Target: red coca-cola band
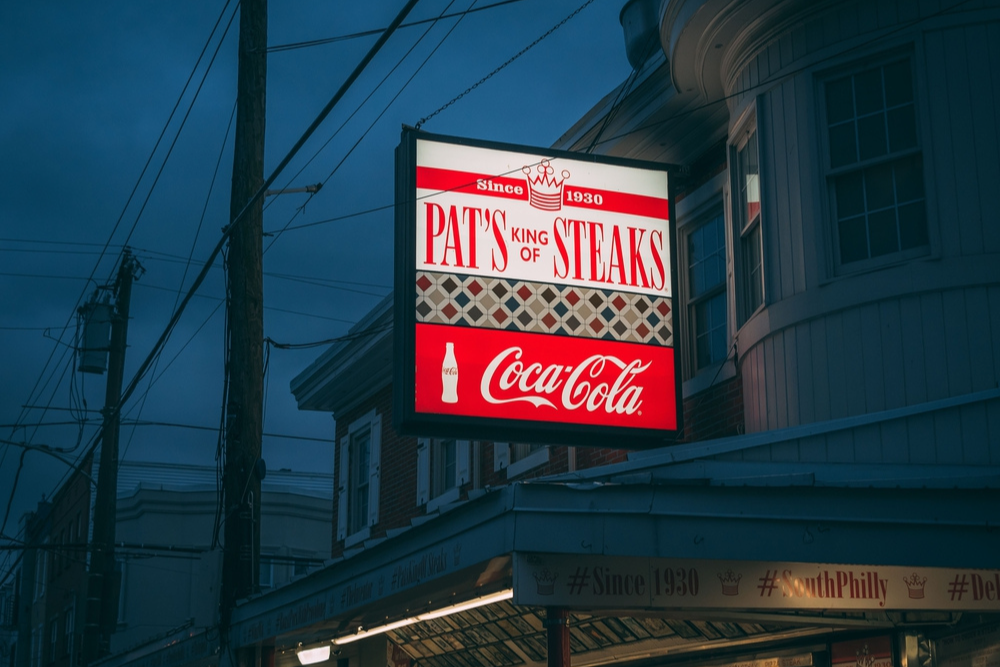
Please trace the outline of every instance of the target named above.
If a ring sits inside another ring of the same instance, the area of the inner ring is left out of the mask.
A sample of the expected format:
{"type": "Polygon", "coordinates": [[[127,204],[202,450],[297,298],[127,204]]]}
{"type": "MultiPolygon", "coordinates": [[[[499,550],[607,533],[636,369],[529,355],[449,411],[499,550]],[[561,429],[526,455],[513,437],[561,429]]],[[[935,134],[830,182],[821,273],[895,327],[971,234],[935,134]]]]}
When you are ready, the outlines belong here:
{"type": "Polygon", "coordinates": [[[626,427],[644,429],[676,430],[674,356],[673,348],[593,339],[417,323],[416,328],[415,412],[419,413],[626,427]]]}

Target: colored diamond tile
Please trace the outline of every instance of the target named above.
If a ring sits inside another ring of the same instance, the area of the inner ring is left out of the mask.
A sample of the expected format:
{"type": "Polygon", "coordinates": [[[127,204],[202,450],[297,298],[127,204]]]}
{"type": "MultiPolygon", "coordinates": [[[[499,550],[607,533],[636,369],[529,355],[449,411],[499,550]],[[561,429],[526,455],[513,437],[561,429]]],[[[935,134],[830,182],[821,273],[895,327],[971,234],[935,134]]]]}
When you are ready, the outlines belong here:
{"type": "Polygon", "coordinates": [[[537,316],[543,312],[547,311],[547,306],[540,300],[542,299],[534,298],[525,303],[527,309],[528,309],[537,316]]]}
{"type": "Polygon", "coordinates": [[[564,299],[567,302],[572,306],[575,306],[581,299],[581,297],[577,291],[571,289],[565,296],[564,299]]]}
{"type": "Polygon", "coordinates": [[[656,304],[655,308],[661,315],[665,317],[670,311],[670,307],[665,300],[661,300],[656,304]]]}
{"type": "Polygon", "coordinates": [[[493,296],[488,293],[484,293],[477,301],[479,305],[488,311],[499,303],[493,296]]]}
{"type": "Polygon", "coordinates": [[[651,326],[656,327],[662,322],[662,318],[653,310],[646,318],[646,320],[651,326]]]}
{"type": "Polygon", "coordinates": [[[527,327],[534,319],[533,315],[529,312],[527,310],[523,310],[516,318],[523,326],[527,327]]]}
{"type": "Polygon", "coordinates": [[[442,293],[441,289],[434,289],[428,293],[427,297],[435,306],[440,307],[442,303],[446,302],[448,298],[447,294],[442,293]]]}
{"type": "Polygon", "coordinates": [[[612,324],[612,328],[619,336],[623,336],[628,330],[628,326],[620,320],[613,325],[612,324]]]}
{"type": "Polygon", "coordinates": [[[595,311],[589,307],[586,303],[582,303],[575,311],[578,316],[584,321],[588,320],[591,316],[595,314],[595,311]]]}
{"type": "Polygon", "coordinates": [[[422,318],[426,318],[431,311],[433,310],[432,306],[422,299],[416,308],[416,313],[422,318]]]}
{"type": "Polygon", "coordinates": [[[563,317],[569,310],[569,309],[563,301],[559,301],[551,308],[559,317],[563,317]]]}
{"type": "Polygon", "coordinates": [[[651,331],[644,323],[640,322],[640,324],[636,327],[635,331],[644,341],[651,332],[651,331]]]}
{"type": "Polygon", "coordinates": [[[516,311],[521,305],[515,298],[511,297],[506,301],[504,305],[512,312],[516,311]]]}
{"type": "Polygon", "coordinates": [[[474,304],[467,312],[468,317],[474,322],[480,319],[485,313],[474,304]]]}
{"type": "Polygon", "coordinates": [[[619,312],[628,304],[626,300],[620,295],[616,295],[614,299],[613,299],[611,303],[619,312]]]}
{"type": "Polygon", "coordinates": [[[541,321],[544,325],[550,329],[558,323],[558,319],[550,312],[546,312],[544,316],[542,316],[541,321]]]}
{"type": "Polygon", "coordinates": [[[566,325],[569,329],[572,332],[579,328],[583,323],[574,315],[570,315],[565,321],[566,325]]]}
{"type": "Polygon", "coordinates": [[[491,290],[498,299],[502,299],[509,293],[509,289],[503,281],[498,280],[497,282],[493,284],[491,290]]]}
{"type": "Polygon", "coordinates": [[[485,289],[483,285],[480,281],[473,279],[466,287],[466,291],[470,293],[474,296],[477,296],[485,289]]]}
{"type": "Polygon", "coordinates": [[[471,300],[471,297],[463,291],[455,295],[454,300],[459,306],[464,308],[471,300]]]}
{"type": "Polygon", "coordinates": [[[648,300],[644,298],[637,300],[634,306],[637,311],[641,314],[646,312],[651,306],[648,300]]]}
{"type": "Polygon", "coordinates": [[[604,323],[597,318],[593,318],[590,322],[588,326],[594,331],[594,333],[599,335],[604,329],[605,327],[604,323]]]}
{"type": "Polygon", "coordinates": [[[634,309],[630,308],[621,314],[621,318],[629,324],[634,326],[639,319],[639,315],[635,311],[634,309]]]}
{"type": "Polygon", "coordinates": [[[421,274],[418,278],[416,282],[418,289],[422,292],[426,291],[433,283],[431,279],[425,274],[421,274]]]}
{"type": "Polygon", "coordinates": [[[451,320],[455,315],[459,313],[458,309],[451,303],[449,301],[441,310],[442,314],[448,319],[451,320]]]}
{"type": "Polygon", "coordinates": [[[491,313],[491,317],[499,324],[501,325],[509,318],[508,314],[501,309],[498,309],[491,313]]]}
{"type": "Polygon", "coordinates": [[[614,319],[616,315],[614,311],[610,307],[605,307],[600,313],[602,317],[603,317],[605,321],[609,322],[614,319]]]}
{"type": "Polygon", "coordinates": [[[604,304],[605,300],[603,296],[600,292],[594,290],[588,298],[589,303],[592,305],[595,310],[599,308],[604,304]]]}
{"type": "Polygon", "coordinates": [[[532,289],[526,284],[522,284],[516,291],[517,295],[521,298],[522,301],[527,301],[533,294],[532,289]]]}
{"type": "Polygon", "coordinates": [[[558,293],[552,288],[547,286],[541,293],[542,298],[547,302],[551,304],[555,300],[558,298],[558,293]]]}
{"type": "Polygon", "coordinates": [[[460,285],[455,279],[450,276],[448,276],[445,280],[441,282],[441,287],[446,290],[449,294],[459,287],[460,285]]]}

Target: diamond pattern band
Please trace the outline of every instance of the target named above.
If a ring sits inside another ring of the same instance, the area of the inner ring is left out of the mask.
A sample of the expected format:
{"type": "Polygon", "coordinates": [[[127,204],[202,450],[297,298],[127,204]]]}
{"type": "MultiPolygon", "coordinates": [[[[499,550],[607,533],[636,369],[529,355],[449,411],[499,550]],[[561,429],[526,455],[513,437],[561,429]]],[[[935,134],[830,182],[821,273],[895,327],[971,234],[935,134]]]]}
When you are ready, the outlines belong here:
{"type": "Polygon", "coordinates": [[[575,286],[563,286],[479,276],[418,271],[416,281],[417,292],[416,309],[418,322],[552,334],[669,346],[673,345],[671,302],[669,298],[575,286]]]}

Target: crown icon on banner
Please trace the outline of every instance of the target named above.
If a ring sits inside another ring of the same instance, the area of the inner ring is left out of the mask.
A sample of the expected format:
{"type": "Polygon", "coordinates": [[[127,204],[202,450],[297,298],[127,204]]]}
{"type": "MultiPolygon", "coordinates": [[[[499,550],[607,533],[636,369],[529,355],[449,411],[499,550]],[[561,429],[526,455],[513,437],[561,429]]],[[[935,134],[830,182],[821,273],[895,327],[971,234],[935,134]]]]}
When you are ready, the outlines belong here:
{"type": "Polygon", "coordinates": [[[733,596],[738,595],[738,589],[739,583],[742,577],[741,573],[735,573],[732,569],[728,569],[725,571],[717,574],[722,586],[722,594],[728,596],[733,596]]]}
{"type": "Polygon", "coordinates": [[[869,645],[866,642],[856,653],[856,663],[857,667],[873,667],[875,662],[875,656],[870,653],[869,645]]]}
{"type": "Polygon", "coordinates": [[[526,175],[529,199],[530,205],[541,210],[556,211],[561,209],[563,185],[570,175],[570,171],[562,170],[560,179],[555,176],[555,170],[549,163],[548,159],[544,159],[533,169],[528,166],[522,167],[522,172],[526,175]]]}
{"type": "Polygon", "coordinates": [[[915,571],[912,575],[903,578],[903,582],[907,586],[909,598],[914,599],[920,599],[924,598],[924,586],[928,578],[919,576],[915,571]]]}
{"type": "Polygon", "coordinates": [[[540,571],[536,571],[533,575],[536,581],[537,594],[541,595],[552,595],[554,592],[554,586],[558,575],[547,568],[540,571]]]}

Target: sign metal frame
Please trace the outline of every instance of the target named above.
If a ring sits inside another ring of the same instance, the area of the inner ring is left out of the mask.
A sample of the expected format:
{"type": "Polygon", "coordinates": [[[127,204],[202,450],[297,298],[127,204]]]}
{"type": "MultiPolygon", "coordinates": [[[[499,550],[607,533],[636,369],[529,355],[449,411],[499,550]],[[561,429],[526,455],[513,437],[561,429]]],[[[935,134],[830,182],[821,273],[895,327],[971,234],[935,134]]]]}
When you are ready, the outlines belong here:
{"type": "Polygon", "coordinates": [[[673,444],[684,430],[681,367],[678,351],[681,338],[677,311],[678,297],[677,232],[675,218],[673,181],[680,168],[673,165],[439,135],[404,127],[400,143],[396,150],[395,211],[395,266],[393,406],[394,426],[399,434],[436,437],[477,439],[542,444],[555,444],[632,449],[647,449],[673,444]],[[666,238],[669,245],[670,319],[672,332],[673,374],[674,405],[666,407],[674,410],[676,428],[672,430],[487,417],[475,417],[421,412],[416,409],[417,319],[416,305],[417,247],[417,140],[474,148],[519,153],[537,157],[539,161],[563,159],[663,172],[667,175],[668,220],[666,238]]]}

